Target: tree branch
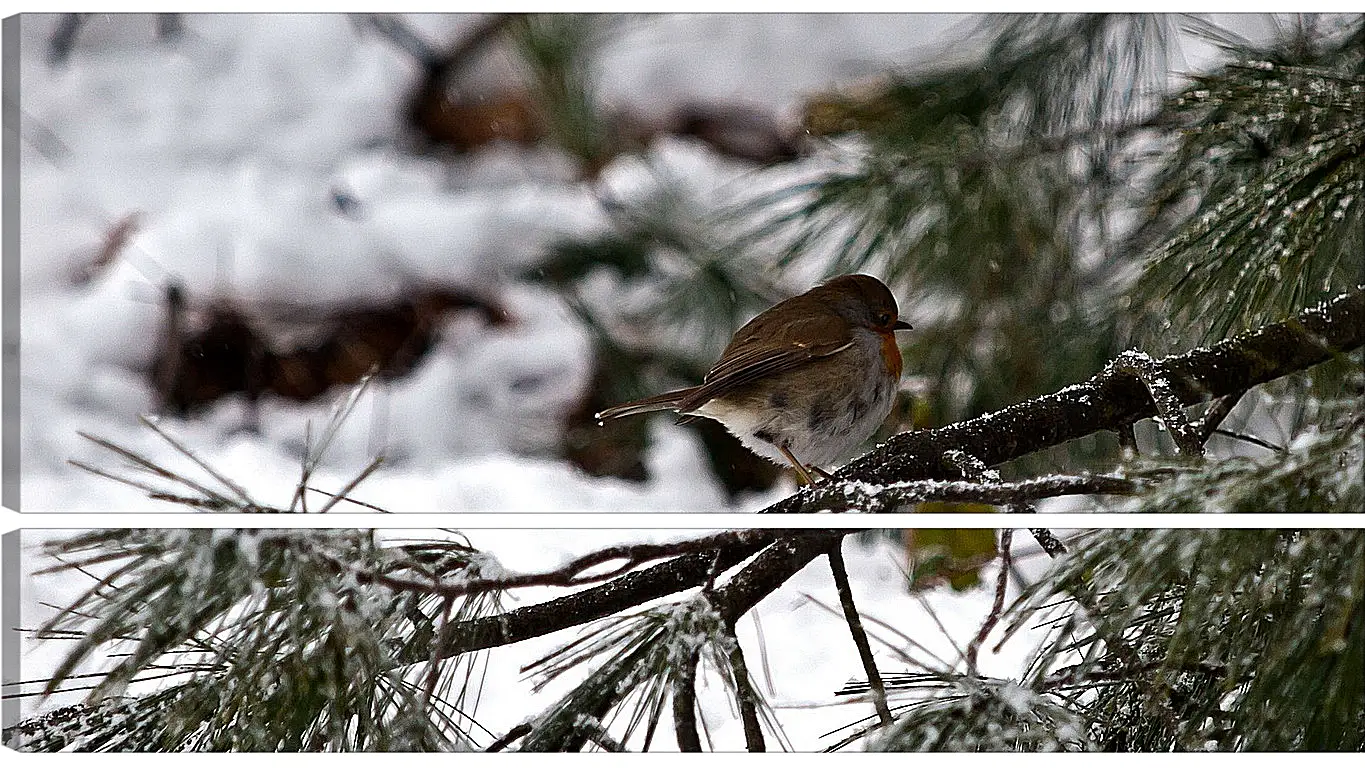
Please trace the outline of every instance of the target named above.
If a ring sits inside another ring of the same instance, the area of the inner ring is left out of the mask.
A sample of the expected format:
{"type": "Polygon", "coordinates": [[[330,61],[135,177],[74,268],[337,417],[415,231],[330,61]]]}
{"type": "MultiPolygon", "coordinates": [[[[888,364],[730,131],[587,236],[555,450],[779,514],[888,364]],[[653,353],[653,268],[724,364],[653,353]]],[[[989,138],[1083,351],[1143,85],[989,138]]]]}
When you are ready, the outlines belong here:
{"type": "Polygon", "coordinates": [[[1204,456],[1203,443],[1198,432],[1185,415],[1167,377],[1163,376],[1164,366],[1143,353],[1127,350],[1109,365],[1109,369],[1137,377],[1147,389],[1157,410],[1157,416],[1173,439],[1180,454],[1195,457],[1204,456]]]}
{"type": "Polygon", "coordinates": [[[838,479],[815,486],[804,493],[801,512],[835,512],[888,513],[924,501],[975,502],[989,504],[1017,504],[1037,499],[1066,495],[1134,495],[1142,486],[1131,479],[1107,475],[1082,474],[1075,476],[1056,475],[1016,482],[987,481],[941,480],[912,480],[880,485],[844,479],[838,479]]]}
{"type": "MultiPolygon", "coordinates": [[[[848,487],[848,481],[882,484],[959,477],[961,471],[943,457],[947,451],[960,450],[992,466],[1102,430],[1116,431],[1157,413],[1149,393],[1139,380],[1110,366],[1086,382],[970,420],[935,429],[898,434],[834,474],[839,483],[807,488],[767,508],[764,513],[794,513],[812,510],[811,499],[831,496],[835,487],[848,487]]],[[[1284,321],[1233,337],[1216,345],[1159,359],[1174,395],[1183,405],[1228,395],[1329,360],[1365,344],[1365,289],[1358,288],[1284,321]]],[[[449,642],[438,651],[445,656],[507,644],[578,625],[704,583],[714,560],[721,570],[735,566],[764,547],[754,539],[718,547],[712,552],[689,554],[563,598],[455,625],[449,642]]],[[[849,531],[802,531],[801,535],[777,540],[718,590],[713,599],[720,614],[732,623],[849,531]]],[[[418,655],[402,663],[420,663],[429,657],[418,655]]]]}
{"type": "MultiPolygon", "coordinates": [[[[646,562],[693,553],[709,553],[714,563],[719,547],[752,543],[761,546],[785,536],[806,535],[801,530],[761,529],[749,529],[738,531],[729,531],[676,542],[610,546],[588,553],[552,571],[520,574],[507,574],[494,577],[469,577],[462,573],[459,580],[445,581],[408,578],[350,565],[324,552],[314,550],[310,554],[336,569],[352,572],[361,583],[375,583],[395,590],[435,595],[451,598],[478,593],[533,586],[579,586],[615,578],[646,562]],[[623,562],[607,572],[592,574],[583,572],[593,567],[618,560],[623,562]]],[[[709,578],[714,578],[714,564],[708,571],[709,578]]]]}
{"type": "Polygon", "coordinates": [[[969,676],[974,677],[978,675],[977,661],[980,648],[998,622],[1004,606],[1011,560],[1010,548],[1012,543],[1013,529],[1005,528],[1000,533],[1000,571],[998,575],[995,596],[990,612],[976,635],[970,642],[966,651],[966,657],[969,676]]]}
{"type": "MultiPolygon", "coordinates": [[[[608,583],[584,589],[576,593],[542,603],[523,607],[499,615],[470,620],[453,625],[448,641],[437,650],[441,657],[510,644],[590,622],[636,606],[642,603],[695,587],[703,583],[715,560],[721,569],[728,569],[756,553],[771,541],[771,537],[754,535],[737,540],[733,544],[698,553],[687,554],[643,570],[626,574],[608,583]]],[[[420,663],[429,658],[418,648],[403,652],[395,661],[400,665],[420,663]]],[[[822,531],[802,532],[816,535],[822,531]]],[[[755,535],[761,531],[746,531],[755,535]]]]}
{"type": "MultiPolygon", "coordinates": [[[[942,459],[945,450],[961,450],[992,466],[1102,430],[1117,431],[1139,420],[1156,415],[1156,408],[1141,381],[1108,368],[1085,382],[966,421],[934,429],[901,433],[834,473],[837,478],[877,483],[953,477],[957,472],[942,459]]],[[[1327,361],[1365,344],[1365,289],[1358,288],[1286,320],[1242,334],[1209,347],[1159,359],[1175,396],[1185,405],[1240,391],[1327,361]]],[[[765,511],[776,512],[800,511],[800,496],[794,496],[765,511]]]]}

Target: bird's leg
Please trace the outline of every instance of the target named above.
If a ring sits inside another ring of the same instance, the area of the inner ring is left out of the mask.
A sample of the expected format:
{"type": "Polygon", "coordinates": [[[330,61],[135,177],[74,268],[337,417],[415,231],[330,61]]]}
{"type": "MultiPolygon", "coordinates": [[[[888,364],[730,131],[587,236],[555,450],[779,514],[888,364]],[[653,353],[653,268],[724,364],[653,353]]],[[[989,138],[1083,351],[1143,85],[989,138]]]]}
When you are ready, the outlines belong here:
{"type": "Polygon", "coordinates": [[[809,469],[820,475],[823,480],[833,480],[834,476],[821,468],[814,465],[809,465],[809,469]]]}
{"type": "Polygon", "coordinates": [[[799,461],[795,457],[790,450],[783,445],[778,444],[776,447],[792,465],[796,471],[803,485],[810,486],[815,485],[814,481],[804,465],[799,461]]]}

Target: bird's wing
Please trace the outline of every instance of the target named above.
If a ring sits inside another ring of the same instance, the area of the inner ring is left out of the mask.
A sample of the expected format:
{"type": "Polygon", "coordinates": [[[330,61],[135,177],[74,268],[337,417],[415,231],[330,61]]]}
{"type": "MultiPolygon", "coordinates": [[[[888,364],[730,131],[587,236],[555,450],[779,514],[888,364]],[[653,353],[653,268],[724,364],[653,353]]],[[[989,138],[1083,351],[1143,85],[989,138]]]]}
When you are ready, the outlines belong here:
{"type": "MultiPolygon", "coordinates": [[[[706,376],[703,383],[678,402],[677,408],[680,413],[692,411],[718,396],[776,373],[796,368],[811,361],[837,354],[851,347],[854,343],[849,333],[835,334],[835,338],[815,343],[799,340],[817,337],[800,321],[785,326],[780,333],[754,333],[753,322],[738,333],[719,361],[706,376]]],[[[809,325],[821,324],[829,338],[827,320],[823,318],[811,318],[809,325]]]]}

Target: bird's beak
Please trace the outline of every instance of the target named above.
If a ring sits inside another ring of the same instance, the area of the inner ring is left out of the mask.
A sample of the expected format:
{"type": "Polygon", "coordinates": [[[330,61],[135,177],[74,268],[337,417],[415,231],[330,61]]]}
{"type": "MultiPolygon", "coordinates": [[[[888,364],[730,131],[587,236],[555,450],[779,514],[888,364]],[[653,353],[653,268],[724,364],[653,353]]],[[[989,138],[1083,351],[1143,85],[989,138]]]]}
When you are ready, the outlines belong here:
{"type": "Polygon", "coordinates": [[[908,330],[913,328],[908,322],[899,319],[893,324],[892,329],[893,331],[900,330],[908,330]]]}

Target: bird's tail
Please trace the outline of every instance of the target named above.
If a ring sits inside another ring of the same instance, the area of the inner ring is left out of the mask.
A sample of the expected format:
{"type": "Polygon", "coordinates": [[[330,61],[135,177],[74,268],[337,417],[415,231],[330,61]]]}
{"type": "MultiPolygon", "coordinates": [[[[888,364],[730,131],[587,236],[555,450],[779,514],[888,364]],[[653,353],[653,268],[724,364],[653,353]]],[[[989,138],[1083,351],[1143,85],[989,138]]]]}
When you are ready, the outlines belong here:
{"type": "Polygon", "coordinates": [[[693,387],[673,391],[638,400],[625,403],[608,408],[596,414],[595,418],[600,421],[610,419],[663,410],[676,410],[679,403],[697,388],[693,387]]]}

